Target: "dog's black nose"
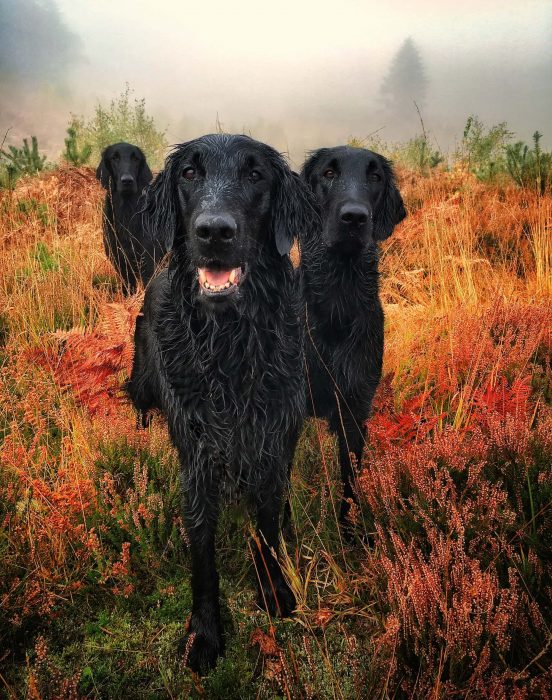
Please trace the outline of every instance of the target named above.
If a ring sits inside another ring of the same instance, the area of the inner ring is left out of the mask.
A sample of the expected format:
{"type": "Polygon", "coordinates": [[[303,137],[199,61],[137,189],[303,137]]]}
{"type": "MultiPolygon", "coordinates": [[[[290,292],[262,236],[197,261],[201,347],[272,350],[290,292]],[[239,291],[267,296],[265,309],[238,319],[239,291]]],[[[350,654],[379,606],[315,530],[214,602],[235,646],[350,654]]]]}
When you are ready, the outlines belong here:
{"type": "Polygon", "coordinates": [[[234,237],[237,231],[237,225],[235,220],[232,216],[227,214],[221,215],[200,214],[197,219],[195,226],[195,232],[200,241],[213,243],[219,241],[231,241],[234,237]]]}
{"type": "Polygon", "coordinates": [[[126,185],[133,184],[134,182],[134,177],[129,174],[125,174],[120,177],[121,184],[126,185]]]}
{"type": "Polygon", "coordinates": [[[349,226],[355,228],[359,228],[368,222],[370,214],[368,208],[360,204],[347,203],[343,205],[340,211],[340,221],[349,226]]]}

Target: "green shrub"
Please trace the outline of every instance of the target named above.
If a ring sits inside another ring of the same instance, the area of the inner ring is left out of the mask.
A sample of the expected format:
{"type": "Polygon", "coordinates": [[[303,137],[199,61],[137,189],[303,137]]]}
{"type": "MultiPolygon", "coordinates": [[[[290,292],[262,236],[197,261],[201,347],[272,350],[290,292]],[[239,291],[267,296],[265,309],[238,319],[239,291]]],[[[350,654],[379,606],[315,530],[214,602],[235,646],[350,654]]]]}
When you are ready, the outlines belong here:
{"type": "Polygon", "coordinates": [[[506,122],[502,122],[487,129],[481,120],[471,114],[466,122],[460,147],[455,154],[456,159],[465,163],[470,171],[479,179],[483,181],[492,181],[501,173],[506,171],[505,149],[514,134],[508,128],[506,122]]]}
{"type": "Polygon", "coordinates": [[[394,160],[404,166],[418,171],[427,175],[429,171],[444,161],[444,157],[439,151],[432,148],[426,135],[420,134],[398,147],[394,160]]]}
{"type": "Polygon", "coordinates": [[[13,188],[18,178],[24,175],[29,175],[34,174],[43,170],[46,162],[46,156],[39,153],[37,140],[36,136],[31,136],[31,147],[27,138],[23,139],[23,146],[20,148],[10,145],[8,147],[8,151],[0,150],[0,187],[13,188]]]}
{"type": "Polygon", "coordinates": [[[542,195],[552,186],[552,153],[541,152],[540,144],[541,134],[536,130],[533,136],[534,147],[530,150],[527,145],[520,141],[508,146],[506,150],[506,163],[508,172],[512,178],[519,186],[534,189],[542,195]]]}
{"type": "Polygon", "coordinates": [[[434,168],[445,161],[445,156],[438,150],[433,149],[427,134],[422,133],[405,142],[390,145],[377,135],[372,136],[365,140],[353,138],[348,141],[349,146],[367,148],[388,158],[398,165],[414,170],[426,175],[434,168]]]}
{"type": "Polygon", "coordinates": [[[111,144],[124,141],[137,145],[145,154],[151,167],[156,168],[160,167],[164,159],[165,151],[168,145],[165,131],[156,128],[153,118],[146,113],[145,99],[135,99],[131,102],[131,91],[128,85],[117,99],[111,101],[108,106],[98,103],[96,107],[94,116],[87,122],[73,115],[67,131],[71,130],[70,138],[80,144],[90,144],[91,148],[90,158],[95,162],[99,162],[103,150],[111,144]]]}
{"type": "Polygon", "coordinates": [[[79,137],[79,127],[80,123],[77,117],[73,116],[70,124],[67,129],[68,136],[65,139],[65,150],[62,157],[70,164],[76,167],[84,165],[88,162],[92,153],[92,146],[88,143],[81,144],[81,140],[79,137]]]}

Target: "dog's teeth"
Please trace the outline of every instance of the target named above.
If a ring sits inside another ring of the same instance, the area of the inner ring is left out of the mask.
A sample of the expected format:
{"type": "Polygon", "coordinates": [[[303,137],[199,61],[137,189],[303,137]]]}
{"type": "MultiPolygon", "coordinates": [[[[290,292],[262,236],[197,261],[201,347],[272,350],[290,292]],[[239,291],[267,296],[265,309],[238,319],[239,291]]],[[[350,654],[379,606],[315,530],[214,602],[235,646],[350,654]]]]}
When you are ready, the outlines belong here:
{"type": "Polygon", "coordinates": [[[211,287],[210,283],[207,282],[206,281],[204,286],[208,289],[211,289],[211,287]]]}
{"type": "Polygon", "coordinates": [[[229,288],[231,287],[231,283],[229,282],[227,282],[224,286],[224,288],[229,288]]]}
{"type": "Polygon", "coordinates": [[[233,284],[236,276],[236,269],[233,269],[230,274],[229,277],[229,281],[232,285],[233,284]]]}

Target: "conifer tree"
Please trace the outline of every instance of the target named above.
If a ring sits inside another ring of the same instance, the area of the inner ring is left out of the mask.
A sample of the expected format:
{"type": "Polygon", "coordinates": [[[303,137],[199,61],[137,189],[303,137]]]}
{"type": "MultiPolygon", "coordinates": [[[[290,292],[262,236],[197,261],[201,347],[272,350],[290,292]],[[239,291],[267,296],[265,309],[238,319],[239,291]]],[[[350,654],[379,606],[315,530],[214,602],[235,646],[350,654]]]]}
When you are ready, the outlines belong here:
{"type": "Polygon", "coordinates": [[[414,102],[420,107],[423,105],[426,93],[427,81],[419,50],[410,36],[403,43],[391,62],[389,70],[382,83],[380,90],[386,112],[392,116],[401,117],[415,109],[414,102]]]}

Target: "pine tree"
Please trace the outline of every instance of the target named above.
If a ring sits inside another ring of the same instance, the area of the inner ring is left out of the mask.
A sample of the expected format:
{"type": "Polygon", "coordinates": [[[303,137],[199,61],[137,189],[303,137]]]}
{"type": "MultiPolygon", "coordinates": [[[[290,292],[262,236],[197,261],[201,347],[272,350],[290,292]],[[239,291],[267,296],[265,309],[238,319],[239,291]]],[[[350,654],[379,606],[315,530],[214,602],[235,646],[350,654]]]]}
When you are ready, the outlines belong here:
{"type": "Polygon", "coordinates": [[[2,162],[7,174],[7,187],[13,187],[20,176],[34,174],[43,170],[46,162],[46,156],[39,153],[37,140],[36,136],[31,136],[31,147],[27,138],[23,139],[23,148],[18,148],[12,145],[8,146],[8,151],[0,150],[0,155],[2,162]]]}
{"type": "Polygon", "coordinates": [[[390,116],[401,117],[415,109],[414,102],[422,107],[426,94],[427,80],[419,51],[410,36],[403,43],[393,59],[389,70],[382,83],[380,90],[386,111],[390,116]]]}
{"type": "Polygon", "coordinates": [[[65,160],[72,165],[78,167],[86,164],[91,156],[92,150],[92,146],[87,143],[79,147],[79,138],[82,128],[78,119],[73,118],[67,129],[68,136],[65,139],[65,152],[62,154],[65,160]]]}

